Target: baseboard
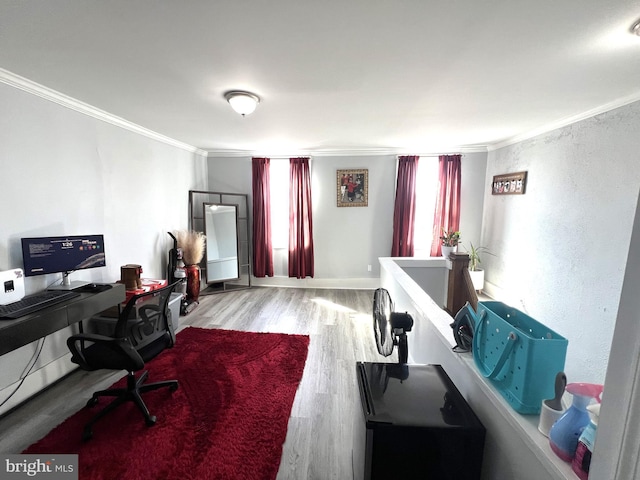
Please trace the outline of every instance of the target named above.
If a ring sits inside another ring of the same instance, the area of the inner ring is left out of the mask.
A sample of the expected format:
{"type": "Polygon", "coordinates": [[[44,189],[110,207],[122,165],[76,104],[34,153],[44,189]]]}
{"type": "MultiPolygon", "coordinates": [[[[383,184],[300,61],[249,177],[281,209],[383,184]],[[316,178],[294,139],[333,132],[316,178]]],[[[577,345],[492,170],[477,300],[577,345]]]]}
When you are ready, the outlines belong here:
{"type": "Polygon", "coordinates": [[[300,279],[277,276],[276,277],[252,278],[252,285],[259,286],[297,288],[337,289],[374,290],[380,286],[380,278],[346,278],[342,279],[332,278],[308,278],[300,279]]]}
{"type": "Polygon", "coordinates": [[[501,289],[496,285],[489,282],[485,279],[483,290],[483,294],[484,294],[494,299],[504,298],[504,294],[501,289]]]}

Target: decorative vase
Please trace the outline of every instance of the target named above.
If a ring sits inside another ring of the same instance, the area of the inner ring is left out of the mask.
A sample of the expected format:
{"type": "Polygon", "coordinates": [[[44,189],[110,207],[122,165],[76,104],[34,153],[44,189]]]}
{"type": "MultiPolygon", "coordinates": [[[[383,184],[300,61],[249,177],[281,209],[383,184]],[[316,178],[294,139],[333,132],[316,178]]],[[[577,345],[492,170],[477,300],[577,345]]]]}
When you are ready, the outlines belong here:
{"type": "Polygon", "coordinates": [[[448,246],[442,245],[441,248],[442,255],[445,259],[449,259],[450,254],[456,251],[457,250],[457,246],[448,246]]]}
{"type": "Polygon", "coordinates": [[[200,291],[200,267],[196,264],[188,265],[185,267],[187,283],[186,289],[187,301],[190,302],[197,302],[199,297],[200,291]]]}

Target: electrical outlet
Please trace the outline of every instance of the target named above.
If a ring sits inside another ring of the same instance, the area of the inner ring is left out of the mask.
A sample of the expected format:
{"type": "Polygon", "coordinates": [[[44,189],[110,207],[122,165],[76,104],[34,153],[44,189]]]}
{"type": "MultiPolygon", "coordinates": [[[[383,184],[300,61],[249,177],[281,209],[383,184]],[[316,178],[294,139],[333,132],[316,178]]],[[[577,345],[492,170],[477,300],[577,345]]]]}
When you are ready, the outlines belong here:
{"type": "Polygon", "coordinates": [[[367,268],[368,272],[371,272],[372,270],[372,265],[368,265],[367,268]]]}

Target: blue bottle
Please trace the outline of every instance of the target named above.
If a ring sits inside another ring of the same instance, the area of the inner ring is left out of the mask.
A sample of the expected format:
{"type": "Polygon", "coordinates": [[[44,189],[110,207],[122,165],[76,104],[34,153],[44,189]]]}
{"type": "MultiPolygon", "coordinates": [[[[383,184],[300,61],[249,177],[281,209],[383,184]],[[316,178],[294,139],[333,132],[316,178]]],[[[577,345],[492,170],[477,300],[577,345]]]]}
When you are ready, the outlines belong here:
{"type": "Polygon", "coordinates": [[[575,456],[572,462],[572,469],[581,480],[588,480],[589,473],[592,454],[594,449],[600,407],[600,403],[586,407],[590,414],[590,422],[581,435],[579,439],[575,456]]]}
{"type": "Polygon", "coordinates": [[[579,438],[585,428],[590,423],[590,418],[587,407],[594,398],[599,402],[603,389],[602,385],[583,383],[571,383],[566,386],[566,390],[573,395],[573,401],[571,406],[554,424],[551,428],[549,435],[550,446],[554,453],[564,461],[571,462],[575,455],[579,438]]]}

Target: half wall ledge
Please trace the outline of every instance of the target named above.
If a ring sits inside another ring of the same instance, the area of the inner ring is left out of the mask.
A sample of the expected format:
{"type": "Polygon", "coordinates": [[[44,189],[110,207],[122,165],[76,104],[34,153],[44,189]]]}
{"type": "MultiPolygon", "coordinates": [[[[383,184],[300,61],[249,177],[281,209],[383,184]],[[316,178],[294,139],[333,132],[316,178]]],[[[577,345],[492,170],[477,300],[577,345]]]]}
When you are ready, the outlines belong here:
{"type": "Polygon", "coordinates": [[[513,410],[494,387],[486,382],[475,366],[472,353],[455,353],[452,349],[455,344],[451,327],[452,317],[442,309],[445,302],[448,271],[445,259],[380,258],[381,276],[381,286],[389,291],[396,311],[406,311],[414,317],[414,327],[409,336],[409,362],[419,364],[438,364],[442,366],[483,423],[487,429],[482,479],[515,478],[522,480],[576,480],[570,464],[564,462],[550,450],[548,439],[537,430],[539,415],[522,415],[513,410]]]}

